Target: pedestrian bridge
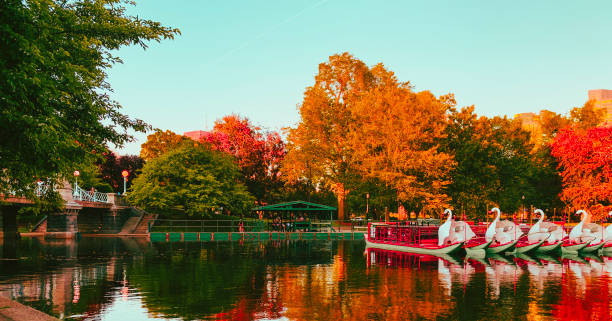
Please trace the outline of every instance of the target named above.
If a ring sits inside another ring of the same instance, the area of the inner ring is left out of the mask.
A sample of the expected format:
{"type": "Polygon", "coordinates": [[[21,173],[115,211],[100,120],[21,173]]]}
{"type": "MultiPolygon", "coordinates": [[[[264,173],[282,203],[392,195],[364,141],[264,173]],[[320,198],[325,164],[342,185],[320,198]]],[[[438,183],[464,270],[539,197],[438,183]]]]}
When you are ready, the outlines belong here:
{"type": "MultiPolygon", "coordinates": [[[[64,182],[52,189],[60,194],[64,202],[63,210],[59,213],[50,213],[36,226],[35,230],[44,232],[45,236],[64,238],[75,237],[80,231],[87,232],[95,232],[111,226],[120,230],[125,221],[130,219],[129,208],[123,196],[115,193],[104,193],[93,191],[86,191],[76,184],[64,182]]],[[[21,207],[32,205],[33,201],[16,193],[10,193],[6,195],[0,194],[0,210],[2,214],[2,229],[5,233],[17,233],[16,218],[17,212],[21,207]]],[[[34,191],[34,196],[41,197],[50,191],[51,185],[44,182],[39,182],[34,191]]]]}
{"type": "MultiPolygon", "coordinates": [[[[87,191],[83,189],[76,183],[73,185],[66,182],[61,186],[53,188],[53,190],[58,191],[67,206],[75,203],[85,207],[111,207],[116,206],[123,207],[127,206],[122,195],[114,193],[105,193],[94,191],[87,191]]],[[[33,204],[32,200],[28,199],[24,196],[17,196],[17,193],[14,192],[7,195],[0,194],[0,199],[7,203],[22,204],[33,204]]],[[[50,184],[42,182],[39,182],[33,194],[37,197],[41,197],[50,191],[50,184]]]]}

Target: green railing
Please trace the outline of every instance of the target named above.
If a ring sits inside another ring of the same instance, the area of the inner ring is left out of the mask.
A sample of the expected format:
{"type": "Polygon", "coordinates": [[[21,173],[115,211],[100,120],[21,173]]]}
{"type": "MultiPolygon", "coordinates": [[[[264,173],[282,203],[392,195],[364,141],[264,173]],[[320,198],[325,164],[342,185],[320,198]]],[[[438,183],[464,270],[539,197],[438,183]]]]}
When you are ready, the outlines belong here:
{"type": "Polygon", "coordinates": [[[307,221],[293,220],[278,221],[272,220],[258,220],[248,219],[242,221],[242,230],[240,220],[183,220],[157,219],[149,223],[149,232],[255,232],[262,232],[266,231],[277,232],[363,232],[367,231],[367,225],[368,221],[362,220],[345,220],[341,221],[337,220],[305,220],[307,221]]]}
{"type": "Polygon", "coordinates": [[[237,232],[241,231],[248,232],[261,232],[265,230],[265,222],[260,220],[242,220],[242,230],[241,227],[241,221],[237,220],[179,220],[157,219],[149,223],[149,232],[237,232]]]}
{"type": "MultiPolygon", "coordinates": [[[[264,220],[250,219],[246,219],[242,221],[242,230],[240,226],[240,220],[183,220],[157,219],[149,223],[149,232],[238,232],[242,231],[247,232],[262,232],[266,231],[283,232],[366,232],[368,223],[372,220],[335,220],[331,221],[327,220],[308,220],[304,221],[296,220],[291,220],[277,221],[269,219],[264,220]]],[[[441,222],[436,219],[419,219],[417,220],[403,221],[403,224],[425,226],[438,226],[441,222]]]]}

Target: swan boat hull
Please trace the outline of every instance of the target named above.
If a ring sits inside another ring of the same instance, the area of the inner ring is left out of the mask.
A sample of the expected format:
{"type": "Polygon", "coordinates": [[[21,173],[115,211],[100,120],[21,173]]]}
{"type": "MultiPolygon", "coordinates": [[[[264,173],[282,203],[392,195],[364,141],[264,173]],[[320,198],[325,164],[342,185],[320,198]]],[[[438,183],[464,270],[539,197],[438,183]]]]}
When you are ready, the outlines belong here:
{"type": "Polygon", "coordinates": [[[594,253],[598,251],[604,247],[605,243],[604,242],[600,242],[595,244],[590,244],[580,250],[580,253],[594,253]]]}
{"type": "Polygon", "coordinates": [[[465,246],[466,251],[474,251],[485,250],[490,247],[491,243],[492,245],[493,240],[476,245],[472,246],[471,246],[467,244],[465,246]]]}
{"type": "Polygon", "coordinates": [[[494,254],[504,253],[507,251],[511,251],[515,246],[518,242],[518,240],[515,240],[515,241],[500,245],[496,246],[489,246],[486,250],[487,253],[494,254]]]}
{"type": "Polygon", "coordinates": [[[575,253],[579,253],[577,252],[585,248],[591,242],[586,242],[584,243],[575,244],[567,245],[562,245],[562,252],[575,253]]]}
{"type": "Polygon", "coordinates": [[[484,243],[476,244],[470,244],[469,242],[465,243],[464,247],[466,254],[470,257],[474,258],[479,257],[483,258],[485,257],[487,252],[486,251],[488,247],[492,244],[493,240],[489,241],[485,241],[484,243]]]}
{"type": "Polygon", "coordinates": [[[523,246],[516,246],[515,248],[515,252],[521,254],[523,254],[536,250],[542,246],[542,244],[544,244],[546,240],[542,240],[536,243],[528,244],[527,244],[523,246]]]}
{"type": "Polygon", "coordinates": [[[607,256],[612,256],[612,242],[609,242],[605,244],[602,250],[603,254],[607,256]]]}
{"type": "Polygon", "coordinates": [[[561,248],[562,244],[562,242],[560,241],[555,243],[550,244],[546,243],[541,245],[541,246],[534,251],[537,253],[550,253],[556,251],[557,251],[561,248]]]}
{"type": "Polygon", "coordinates": [[[406,244],[404,245],[394,244],[386,242],[378,242],[370,240],[366,234],[365,240],[366,244],[366,248],[376,248],[386,250],[405,252],[409,253],[424,254],[434,255],[439,256],[452,254],[457,252],[461,250],[463,246],[463,242],[461,242],[442,247],[437,248],[423,247],[416,245],[410,245],[406,244]]]}

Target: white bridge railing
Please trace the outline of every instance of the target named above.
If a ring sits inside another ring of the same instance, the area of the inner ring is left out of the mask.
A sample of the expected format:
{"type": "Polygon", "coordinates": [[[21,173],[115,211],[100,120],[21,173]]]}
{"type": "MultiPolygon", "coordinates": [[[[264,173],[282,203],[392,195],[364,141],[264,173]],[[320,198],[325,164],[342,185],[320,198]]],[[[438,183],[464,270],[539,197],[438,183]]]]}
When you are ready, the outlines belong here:
{"type": "MultiPolygon", "coordinates": [[[[48,179],[47,181],[39,181],[37,182],[35,187],[34,188],[34,195],[38,197],[42,197],[43,196],[50,190],[55,190],[55,188],[48,179]]],[[[20,193],[14,190],[10,190],[7,194],[12,196],[14,197],[18,195],[23,195],[24,191],[20,193]]],[[[27,187],[26,190],[31,190],[31,187],[27,187]]]]}
{"type": "Polygon", "coordinates": [[[108,195],[105,193],[86,191],[81,188],[76,184],[72,194],[74,200],[90,202],[92,202],[109,203],[108,199],[108,195]]]}
{"type": "Polygon", "coordinates": [[[38,183],[37,181],[37,186],[35,189],[35,194],[37,197],[41,197],[45,195],[50,189],[55,190],[54,186],[53,188],[51,184],[52,183],[39,181],[38,183]]]}

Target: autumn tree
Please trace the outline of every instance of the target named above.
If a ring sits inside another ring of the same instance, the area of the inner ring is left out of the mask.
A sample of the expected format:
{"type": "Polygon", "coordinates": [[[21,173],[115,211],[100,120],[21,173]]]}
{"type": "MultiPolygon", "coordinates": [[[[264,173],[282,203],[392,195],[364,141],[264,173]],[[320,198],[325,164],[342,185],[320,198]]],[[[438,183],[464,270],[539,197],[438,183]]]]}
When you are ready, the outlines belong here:
{"type": "Polygon", "coordinates": [[[260,128],[253,126],[247,118],[242,118],[237,115],[228,115],[215,122],[213,130],[205,134],[203,140],[211,144],[216,149],[227,153],[233,156],[243,176],[243,180],[249,191],[260,203],[276,200],[275,194],[279,193],[279,189],[282,185],[280,178],[280,164],[286,152],[284,142],[277,132],[264,132],[260,128]]]}
{"type": "Polygon", "coordinates": [[[146,161],[150,160],[178,147],[184,142],[189,141],[189,138],[175,133],[169,130],[163,131],[157,130],[152,134],[147,136],[147,141],[141,145],[140,158],[146,161]]]}
{"type": "Polygon", "coordinates": [[[577,107],[573,108],[570,112],[570,118],[574,126],[581,129],[587,129],[595,127],[601,124],[605,118],[605,110],[600,108],[595,108],[596,100],[589,100],[581,107],[577,107]]]}
{"type": "Polygon", "coordinates": [[[550,143],[556,136],[559,131],[564,128],[571,125],[571,120],[565,117],[564,116],[548,110],[541,110],[539,114],[539,124],[541,128],[542,140],[541,138],[542,145],[546,145],[550,143]]]}
{"type": "Polygon", "coordinates": [[[344,201],[346,193],[346,184],[353,179],[356,171],[353,161],[353,151],[349,139],[352,117],[352,110],[360,96],[373,86],[374,79],[369,68],[361,61],[346,53],[329,56],[329,61],[320,64],[318,73],[315,77],[315,83],[306,89],[303,100],[299,107],[300,121],[297,128],[289,129],[287,148],[288,152],[282,164],[283,178],[288,182],[294,182],[300,180],[307,180],[312,186],[323,185],[327,186],[335,191],[338,201],[338,213],[339,219],[344,219],[344,201]]]}
{"type": "Polygon", "coordinates": [[[130,202],[150,212],[167,215],[209,217],[222,207],[226,213],[237,215],[249,212],[254,203],[254,198],[248,192],[245,186],[239,181],[241,175],[237,166],[232,158],[225,153],[214,150],[207,144],[193,144],[186,142],[180,146],[146,162],[140,175],[135,179],[127,197],[130,202]]]}
{"type": "Polygon", "coordinates": [[[563,182],[562,200],[573,207],[587,209],[593,213],[595,218],[604,217],[612,208],[612,126],[591,128],[587,130],[577,129],[568,129],[562,130],[551,144],[552,154],[558,160],[563,182]]]}
{"type": "Polygon", "coordinates": [[[450,199],[445,190],[450,181],[450,171],[454,165],[452,154],[440,151],[439,144],[446,136],[446,111],[455,104],[451,95],[438,98],[426,91],[416,93],[412,91],[409,83],[400,83],[393,74],[380,64],[370,69],[375,84],[358,98],[352,110],[352,120],[349,125],[350,131],[348,137],[356,167],[363,177],[376,179],[394,192],[397,201],[406,203],[415,208],[426,211],[448,206],[450,199]]]}
{"type": "Polygon", "coordinates": [[[0,6],[0,99],[0,167],[2,174],[0,181],[0,194],[11,190],[33,198],[33,193],[26,193],[29,186],[39,178],[53,178],[70,173],[87,158],[103,151],[110,143],[119,146],[133,139],[126,130],[144,131],[148,127],[144,122],[130,118],[120,112],[121,105],[109,97],[111,87],[107,80],[108,69],[122,60],[115,55],[121,47],[135,45],[147,48],[147,41],[157,41],[174,37],[178,30],[163,26],[158,22],[126,14],[126,6],[133,3],[120,0],[72,1],[50,0],[24,0],[20,1],[1,1],[0,6]]]}

